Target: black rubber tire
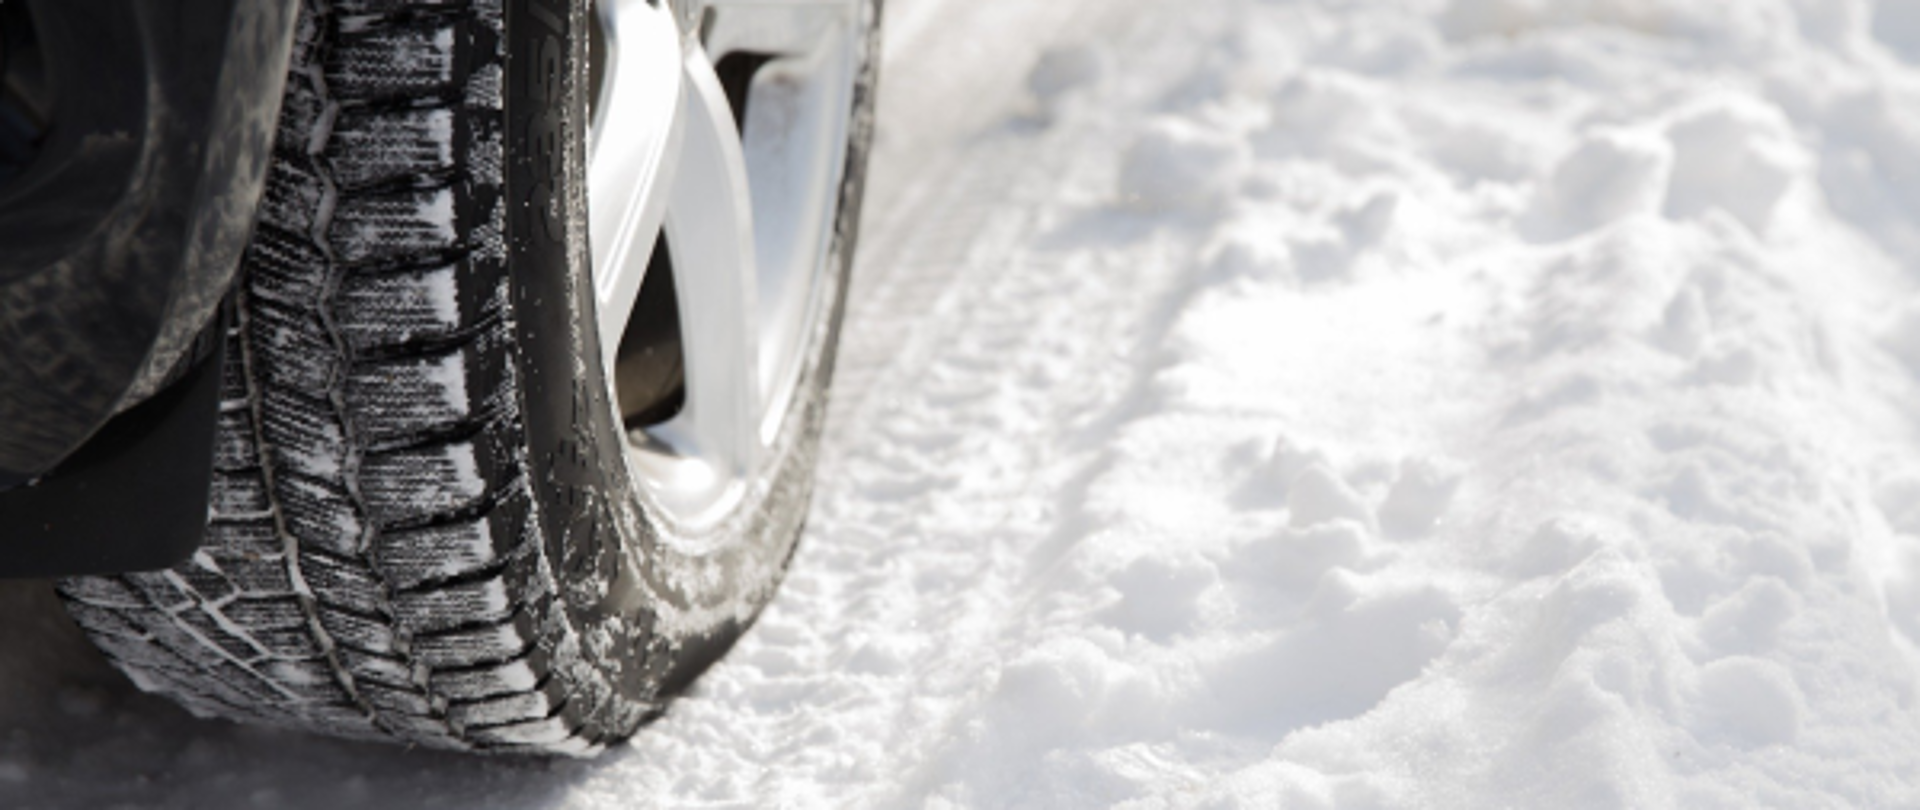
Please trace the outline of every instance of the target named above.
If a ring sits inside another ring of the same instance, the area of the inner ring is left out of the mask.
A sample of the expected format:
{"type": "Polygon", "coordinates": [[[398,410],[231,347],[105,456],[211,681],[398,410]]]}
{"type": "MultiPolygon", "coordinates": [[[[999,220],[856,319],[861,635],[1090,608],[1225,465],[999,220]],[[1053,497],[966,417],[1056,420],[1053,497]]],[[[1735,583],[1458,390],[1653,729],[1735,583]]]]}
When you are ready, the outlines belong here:
{"type": "Polygon", "coordinates": [[[197,714],[362,738],[474,751],[590,754],[631,734],[732,643],[774,593],[804,520],[858,218],[877,62],[878,1],[871,4],[831,259],[830,314],[823,319],[772,463],[730,520],[697,538],[664,521],[630,487],[620,428],[597,357],[584,223],[584,0],[314,0],[303,10],[266,198],[232,308],[208,538],[193,559],[168,571],[70,579],[59,585],[73,618],[142,689],[169,695],[197,714]]]}

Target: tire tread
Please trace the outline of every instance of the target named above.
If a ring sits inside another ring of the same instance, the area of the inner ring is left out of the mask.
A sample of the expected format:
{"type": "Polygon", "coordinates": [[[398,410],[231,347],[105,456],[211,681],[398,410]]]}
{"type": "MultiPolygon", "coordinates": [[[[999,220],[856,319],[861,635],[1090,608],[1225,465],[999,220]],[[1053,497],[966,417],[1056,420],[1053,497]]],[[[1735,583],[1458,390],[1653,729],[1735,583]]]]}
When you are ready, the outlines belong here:
{"type": "Polygon", "coordinates": [[[75,618],[111,659],[147,690],[169,694],[198,714],[341,735],[458,749],[588,754],[621,730],[591,727],[548,690],[550,661],[537,639],[567,635],[535,564],[526,480],[510,451],[519,416],[506,349],[512,338],[498,213],[482,202],[499,198],[501,0],[339,0],[302,9],[276,148],[229,335],[208,539],[194,558],[168,571],[64,580],[59,587],[75,618]]]}

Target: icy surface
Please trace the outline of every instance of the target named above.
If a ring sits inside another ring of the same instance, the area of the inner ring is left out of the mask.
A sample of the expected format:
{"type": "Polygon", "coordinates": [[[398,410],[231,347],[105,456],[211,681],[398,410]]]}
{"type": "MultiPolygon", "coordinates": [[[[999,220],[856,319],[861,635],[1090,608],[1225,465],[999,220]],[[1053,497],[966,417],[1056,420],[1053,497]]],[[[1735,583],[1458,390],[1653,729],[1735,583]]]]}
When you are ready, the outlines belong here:
{"type": "Polygon", "coordinates": [[[480,761],[202,722],[133,690],[78,640],[39,585],[0,586],[0,807],[776,807],[1899,807],[1920,805],[1920,294],[1920,12],[1910,2],[1577,0],[893,2],[883,116],[861,264],[815,510],[786,588],[757,627],[665,720],[592,763],[480,761]]]}

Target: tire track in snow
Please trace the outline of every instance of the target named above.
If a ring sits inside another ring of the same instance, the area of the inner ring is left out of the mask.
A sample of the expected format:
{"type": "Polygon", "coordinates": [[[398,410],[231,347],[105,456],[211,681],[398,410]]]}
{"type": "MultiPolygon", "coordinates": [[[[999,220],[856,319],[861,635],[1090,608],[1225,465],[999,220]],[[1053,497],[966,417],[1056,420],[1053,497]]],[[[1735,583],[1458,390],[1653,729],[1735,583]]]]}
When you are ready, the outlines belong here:
{"type": "Polygon", "coordinates": [[[1044,163],[1025,160],[1031,147],[988,136],[1024,98],[1023,78],[1041,47],[1064,31],[1115,10],[1088,0],[1064,0],[1017,9],[1003,4],[913,2],[889,4],[888,52],[862,237],[836,373],[825,454],[846,443],[848,418],[912,340],[929,341],[917,332],[973,254],[999,244],[986,236],[995,219],[1008,217],[1003,194],[1044,163]],[[976,43],[995,40],[1003,52],[993,61],[976,58],[976,43]],[[909,19],[904,33],[894,28],[898,16],[909,19]]]}

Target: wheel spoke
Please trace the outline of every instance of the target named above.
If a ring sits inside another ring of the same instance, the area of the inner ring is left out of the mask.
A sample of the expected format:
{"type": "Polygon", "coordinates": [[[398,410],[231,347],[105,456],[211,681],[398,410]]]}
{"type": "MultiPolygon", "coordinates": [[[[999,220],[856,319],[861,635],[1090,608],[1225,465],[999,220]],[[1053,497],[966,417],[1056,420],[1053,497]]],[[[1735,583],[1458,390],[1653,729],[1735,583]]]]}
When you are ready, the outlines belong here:
{"type": "Polygon", "coordinates": [[[610,365],[646,273],[655,235],[661,228],[668,200],[662,190],[672,187],[677,161],[666,158],[679,153],[685,130],[682,71],[682,38],[670,14],[642,0],[602,0],[598,9],[604,34],[604,90],[597,102],[590,132],[588,180],[589,227],[600,343],[610,365]]]}
{"type": "Polygon", "coordinates": [[[744,155],[725,92],[703,50],[690,48],[684,57],[683,117],[685,133],[678,155],[679,164],[668,198],[664,232],[674,259],[686,374],[686,400],[680,414],[648,432],[682,461],[697,460],[708,469],[690,470],[680,463],[673,488],[704,504],[725,500],[714,492],[700,492],[699,478],[710,477],[716,487],[742,479],[752,468],[759,450],[757,427],[761,402],[758,383],[753,216],[744,155]]]}
{"type": "Polygon", "coordinates": [[[771,442],[785,411],[818,307],[818,279],[830,238],[852,97],[854,39],[860,6],[855,0],[706,0],[705,48],[724,66],[730,54],[749,53],[765,59],[748,84],[743,137],[753,197],[759,294],[757,318],[761,332],[760,383],[763,396],[762,439],[771,442]]]}

